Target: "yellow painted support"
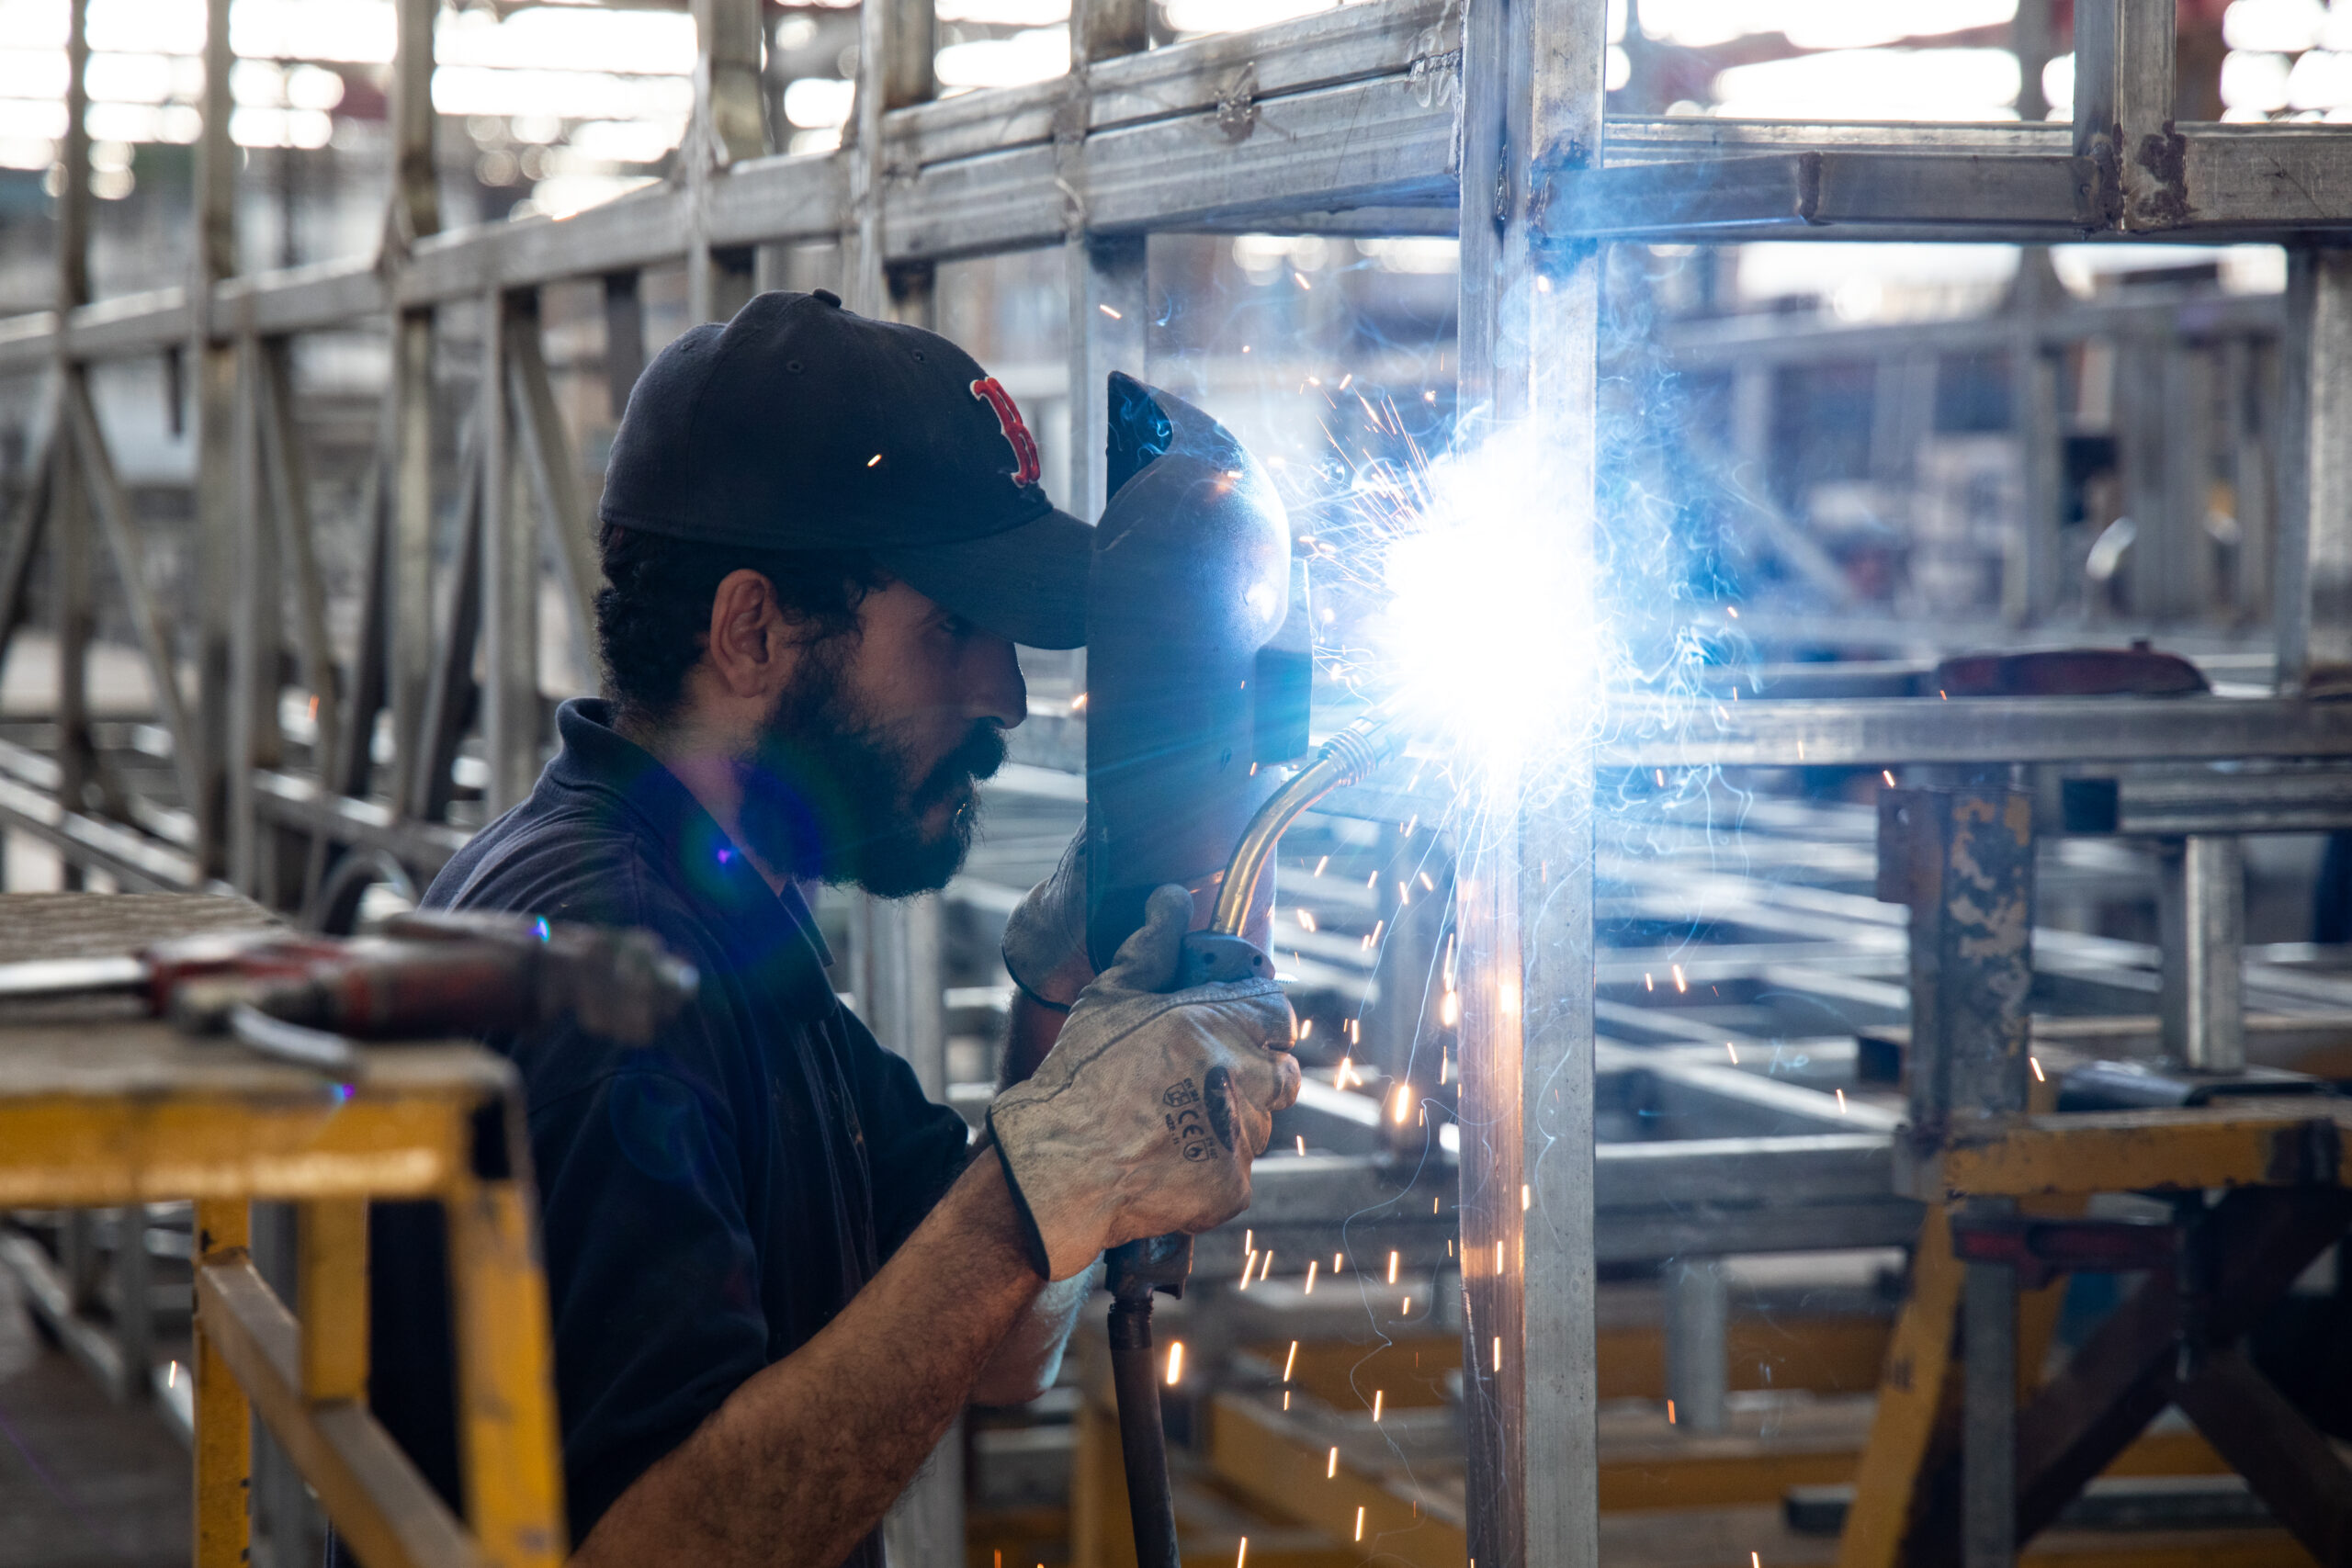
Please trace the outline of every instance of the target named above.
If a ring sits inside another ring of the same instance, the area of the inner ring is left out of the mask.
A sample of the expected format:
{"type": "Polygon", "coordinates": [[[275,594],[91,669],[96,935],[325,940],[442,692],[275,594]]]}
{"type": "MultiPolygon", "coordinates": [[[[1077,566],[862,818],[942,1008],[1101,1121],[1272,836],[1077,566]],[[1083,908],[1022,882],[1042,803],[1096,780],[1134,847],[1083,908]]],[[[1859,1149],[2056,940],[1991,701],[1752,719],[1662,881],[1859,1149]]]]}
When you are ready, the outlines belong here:
{"type": "Polygon", "coordinates": [[[566,1552],[548,1309],[527,1187],[514,1180],[492,1180],[463,1187],[447,1200],[460,1392],[460,1419],[468,1521],[488,1562],[504,1568],[555,1568],[566,1552]]]}
{"type": "Polygon", "coordinates": [[[365,1402],[368,1367],[368,1258],[366,1201],[356,1200],[325,1200],[304,1204],[300,1211],[299,1247],[299,1296],[301,1324],[301,1391],[306,1401],[314,1404],[338,1401],[365,1402]]]}
{"type": "Polygon", "coordinates": [[[1921,1157],[1905,1186],[1928,1201],[1951,1201],[1962,1197],[2168,1190],[2186,1190],[2267,1184],[2336,1183],[2342,1179],[2341,1148],[2352,1107],[2291,1100],[2231,1100],[2212,1108],[2032,1116],[1958,1132],[1941,1150],[1921,1157]]]}
{"type": "MultiPolygon", "coordinates": [[[[251,1416],[247,1402],[207,1332],[200,1311],[194,1325],[191,1371],[193,1411],[194,1568],[245,1568],[249,1544],[250,1440],[251,1416]]],[[[241,1200],[209,1200],[195,1205],[195,1260],[198,1268],[248,1248],[250,1204],[241,1200]]]]}
{"type": "Polygon", "coordinates": [[[1963,1269],[1952,1254],[1947,1211],[1935,1207],[1924,1220],[1915,1262],[1912,1292],[1899,1316],[1890,1348],[1870,1437],[1856,1480],[1856,1495],[1839,1546],[1838,1568],[1894,1568],[1908,1523],[1916,1483],[1927,1458],[1947,1395],[1963,1269]]]}
{"type": "Polygon", "coordinates": [[[304,1097],[195,1092],[141,1096],[133,1086],[116,1098],[85,1093],[0,1098],[0,1207],[103,1206],[263,1193],[284,1198],[429,1197],[464,1168],[468,1116],[482,1094],[370,1097],[365,1086],[347,1102],[336,1101],[324,1085],[304,1097]]]}

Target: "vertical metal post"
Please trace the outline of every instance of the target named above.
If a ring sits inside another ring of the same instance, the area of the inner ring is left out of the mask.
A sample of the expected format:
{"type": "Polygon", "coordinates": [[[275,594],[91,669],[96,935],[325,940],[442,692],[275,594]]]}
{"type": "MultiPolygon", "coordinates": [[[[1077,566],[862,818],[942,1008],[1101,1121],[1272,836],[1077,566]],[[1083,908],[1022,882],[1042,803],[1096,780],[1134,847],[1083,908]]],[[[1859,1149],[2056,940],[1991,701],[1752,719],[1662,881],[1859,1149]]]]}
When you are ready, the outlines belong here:
{"type": "Polygon", "coordinates": [[[1720,1258],[1674,1258],[1663,1270],[1665,1321],[1666,1386],[1673,1423],[1680,1429],[1701,1436],[1719,1434],[1724,1429],[1727,1400],[1729,1292],[1727,1277],[1720,1258]]]}
{"type": "MultiPolygon", "coordinates": [[[[432,423],[433,312],[426,310],[396,310],[392,326],[389,471],[390,503],[386,555],[389,655],[388,691],[398,757],[393,780],[395,814],[407,814],[416,771],[412,754],[421,742],[432,669],[431,552],[434,517],[432,423]]],[[[439,222],[435,161],[435,115],[431,96],[436,0],[398,0],[396,60],[391,95],[394,185],[390,229],[395,260],[416,239],[436,231],[439,222]]]]}
{"type": "Polygon", "coordinates": [[[2352,663],[2352,378],[2344,373],[2352,361],[2352,251],[2299,248],[2290,251],[2281,346],[2277,547],[2273,612],[2280,692],[2300,694],[2319,667],[2352,663]]]}
{"type": "Polygon", "coordinates": [[[1148,6],[1141,0],[1080,0],[1072,8],[1068,91],[1056,124],[1056,151],[1065,209],[1065,265],[1069,314],[1069,485],[1064,505],[1081,519],[1098,517],[1106,501],[1103,480],[1107,428],[1106,380],[1114,370],[1146,378],[1148,307],[1146,237],[1141,235],[1097,236],[1089,232],[1083,147],[1091,116],[1091,67],[1099,62],[1140,52],[1148,47],[1148,6]]]}
{"type": "Polygon", "coordinates": [[[264,351],[258,341],[247,339],[239,351],[232,446],[233,491],[239,501],[231,702],[226,759],[232,873],[237,886],[254,897],[274,902],[279,894],[270,849],[274,835],[254,808],[252,774],[255,768],[278,766],[283,744],[277,709],[283,635],[279,543],[287,520],[277,515],[279,498],[263,478],[265,446],[260,426],[266,406],[264,351]]]}
{"type": "MultiPolygon", "coordinates": [[[[1878,897],[1910,907],[1911,1045],[1906,1065],[1913,1138],[1932,1146],[1960,1123],[2020,1113],[2027,1102],[2034,857],[2030,794],[2008,788],[1892,789],[1880,796],[1878,897]]],[[[2016,1276],[2006,1265],[1968,1263],[1962,1294],[1966,1329],[1962,1455],[1963,1548],[1967,1568],[2006,1568],[2015,1558],[2016,1276]]]]}
{"type": "Polygon", "coordinates": [[[214,875],[231,869],[230,773],[254,765],[231,744],[232,712],[241,692],[232,674],[232,639],[253,632],[232,625],[239,602],[240,534],[250,534],[257,509],[254,494],[237,482],[251,473],[237,451],[240,355],[236,345],[215,333],[210,318],[213,285],[237,271],[234,196],[239,153],[230,136],[233,55],[230,36],[230,0],[208,0],[201,130],[196,153],[194,201],[197,233],[189,291],[192,336],[186,356],[193,370],[192,404],[195,460],[197,660],[198,678],[194,768],[198,797],[187,803],[198,826],[198,860],[214,875]]]}
{"type": "Polygon", "coordinates": [[[508,392],[512,339],[538,330],[536,292],[492,290],[483,298],[483,366],[479,395],[482,459],[481,529],[484,649],[483,732],[489,775],[487,808],[494,816],[527,796],[538,774],[540,743],[537,679],[539,536],[533,513],[519,495],[521,471],[513,437],[515,421],[508,392]]]}
{"type": "MultiPolygon", "coordinates": [[[[1965,1568],[2009,1568],[2016,1561],[2016,1489],[2015,1470],[2018,1337],[2018,1293],[2015,1269],[2007,1264],[1968,1262],[1962,1290],[1962,1562],[1965,1568]]],[[[1978,1208],[2014,1209],[2014,1200],[1979,1200],[1978,1208]]]]}
{"type": "MultiPolygon", "coordinates": [[[[1483,1568],[1578,1568],[1598,1562],[1592,1179],[1592,897],[1589,769],[1578,764],[1556,783],[1557,807],[1514,809],[1456,872],[1463,966],[1461,1207],[1464,1258],[1468,1553],[1483,1568]]],[[[1466,412],[1456,440],[1521,430],[1534,434],[1559,472],[1567,524],[1556,544],[1576,581],[1587,581],[1593,474],[1600,253],[1592,245],[1541,245],[1532,222],[1555,179],[1600,158],[1607,8],[1598,0],[1524,0],[1470,7],[1464,26],[1459,406],[1466,412]]],[[[1498,781],[1517,807],[1517,782],[1498,781]]]]}
{"type": "Polygon", "coordinates": [[[2174,128],[2177,17],[2172,0],[2078,0],[2075,17],[2074,151],[2093,162],[2109,214],[2128,229],[2165,228],[2178,223],[2187,212],[2183,140],[2174,128]]]}
{"type": "MultiPolygon", "coordinates": [[[[53,608],[56,646],[59,798],[69,811],[85,811],[96,772],[90,735],[87,688],[87,652],[96,630],[90,573],[90,524],[85,482],[64,426],[82,368],[71,360],[66,333],[58,333],[56,424],[51,434],[54,476],[49,534],[53,552],[53,608]]],[[[57,300],[59,321],[89,300],[88,252],[90,217],[86,0],[68,0],[66,129],[61,146],[57,219],[57,300]]],[[[71,890],[82,886],[82,868],[68,858],[62,865],[62,886],[71,890]]]]}
{"type": "Polygon", "coordinates": [[[760,72],[763,49],[761,7],[757,0],[693,0],[691,9],[699,37],[695,83],[695,130],[688,151],[688,185],[693,196],[688,265],[689,310],[692,321],[727,321],[748,300],[754,288],[754,255],[752,247],[712,248],[708,240],[707,203],[712,175],[735,163],[762,155],[767,149],[760,72]]]}
{"type": "Polygon", "coordinates": [[[896,279],[889,276],[883,227],[884,189],[889,171],[882,128],[887,112],[934,97],[936,21],[932,0],[875,0],[860,7],[859,66],[854,110],[844,141],[854,150],[849,161],[849,224],[844,232],[844,293],[849,307],[863,314],[914,321],[926,316],[931,305],[928,266],[896,279]]]}
{"type": "Polygon", "coordinates": [[[628,397],[646,364],[640,275],[633,271],[605,275],[604,281],[605,328],[605,369],[609,416],[616,425],[626,412],[628,397]]]}
{"type": "Polygon", "coordinates": [[[2245,1063],[2242,963],[2245,936],[2245,884],[2242,840],[2234,835],[2196,835],[2159,845],[2160,1014],[2162,1044],[2166,1057],[2195,1070],[2217,1073],[2240,1073],[2245,1063]]]}
{"type": "MultiPolygon", "coordinates": [[[[2018,446],[2022,513],[2016,545],[2004,559],[2003,615],[2010,625],[2030,626],[2048,620],[2061,594],[2060,536],[2063,498],[2063,434],[2059,422],[2059,358],[2044,352],[2039,328],[2060,294],[2047,246],[2023,246],[2011,302],[2015,331],[2010,348],[2011,418],[2018,446]]],[[[2019,0],[2012,26],[2012,45],[2019,68],[2018,118],[2027,124],[2044,121],[2049,107],[2042,87],[2042,73],[2053,52],[2052,0],[2019,0]]]]}
{"type": "Polygon", "coordinates": [[[1880,795],[1878,897],[1910,906],[1911,1043],[1906,1068],[1912,1127],[1922,1139],[1939,1139],[1954,1121],[2020,1111],[2026,1104],[2033,901],[2033,847],[2030,793],[2007,789],[1892,789],[1880,795]]]}
{"type": "MultiPolygon", "coordinates": [[[[212,1344],[200,1309],[193,1325],[192,1366],[194,1534],[193,1568],[246,1568],[250,1530],[247,1495],[251,1468],[251,1421],[248,1402],[212,1344]]],[[[244,1201],[199,1200],[195,1208],[192,1263],[198,1269],[230,1261],[248,1246],[248,1205],[244,1201]]]]}
{"type": "Polygon", "coordinates": [[[114,1340],[119,1359],[119,1387],[113,1392],[118,1401],[127,1403],[146,1399],[150,1393],[153,1340],[152,1286],[153,1269],[145,1241],[146,1211],[142,1203],[131,1203],[115,1211],[115,1247],[111,1260],[114,1340]]]}

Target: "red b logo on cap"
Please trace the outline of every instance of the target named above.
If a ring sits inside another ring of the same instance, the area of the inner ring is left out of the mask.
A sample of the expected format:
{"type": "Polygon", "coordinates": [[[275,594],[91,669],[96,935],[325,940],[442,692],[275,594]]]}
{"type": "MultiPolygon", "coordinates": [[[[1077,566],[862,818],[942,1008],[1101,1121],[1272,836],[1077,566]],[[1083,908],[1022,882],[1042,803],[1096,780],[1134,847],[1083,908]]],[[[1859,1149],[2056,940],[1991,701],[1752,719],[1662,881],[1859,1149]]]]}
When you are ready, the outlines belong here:
{"type": "Polygon", "coordinates": [[[1037,482],[1042,473],[1038,449],[1012,397],[994,377],[984,377],[969,384],[972,396],[988,403],[996,415],[1001,433],[1012,450],[1016,460],[1012,477],[1015,485],[1024,487],[1037,482]]]}

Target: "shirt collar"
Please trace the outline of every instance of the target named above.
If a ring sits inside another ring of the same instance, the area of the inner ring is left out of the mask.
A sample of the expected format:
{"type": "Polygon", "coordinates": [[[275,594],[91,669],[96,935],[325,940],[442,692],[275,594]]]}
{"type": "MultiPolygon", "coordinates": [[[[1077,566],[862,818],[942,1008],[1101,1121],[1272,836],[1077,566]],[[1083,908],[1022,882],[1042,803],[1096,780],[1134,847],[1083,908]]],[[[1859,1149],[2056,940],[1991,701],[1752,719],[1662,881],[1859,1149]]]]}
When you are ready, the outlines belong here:
{"type": "Polygon", "coordinates": [[[833,996],[822,972],[834,961],[807,902],[792,882],[778,894],[676,775],[657,758],[614,729],[612,704],[601,698],[566,700],[557,710],[557,726],[561,746],[534,792],[584,792],[596,795],[627,818],[631,830],[659,852],[650,857],[674,880],[740,962],[766,964],[781,956],[811,972],[828,1004],[833,996]]]}

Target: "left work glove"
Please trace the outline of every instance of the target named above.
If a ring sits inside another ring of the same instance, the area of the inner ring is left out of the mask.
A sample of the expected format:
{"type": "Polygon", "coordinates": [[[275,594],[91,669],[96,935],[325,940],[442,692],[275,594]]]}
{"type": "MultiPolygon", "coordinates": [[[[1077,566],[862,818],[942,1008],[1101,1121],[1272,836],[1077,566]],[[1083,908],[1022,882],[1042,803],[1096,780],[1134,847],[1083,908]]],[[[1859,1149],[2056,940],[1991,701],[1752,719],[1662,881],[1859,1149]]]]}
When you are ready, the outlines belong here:
{"type": "Polygon", "coordinates": [[[1086,945],[1088,860],[1083,822],[1065,849],[1053,873],[1031,889],[1008,919],[1001,947],[1006,970],[1019,989],[1047,1007],[1067,1011],[1094,976],[1086,945]]]}

